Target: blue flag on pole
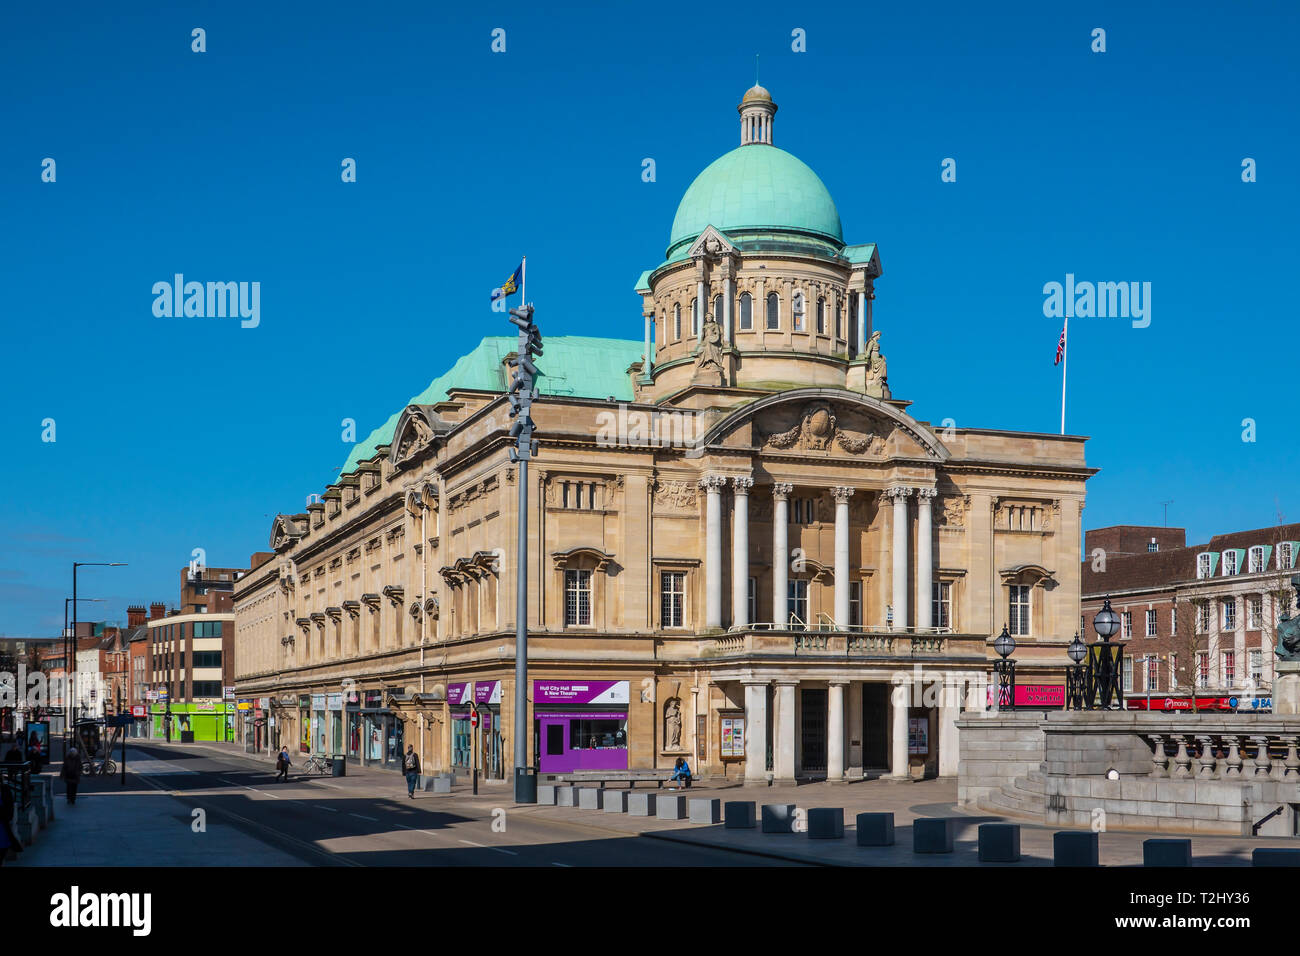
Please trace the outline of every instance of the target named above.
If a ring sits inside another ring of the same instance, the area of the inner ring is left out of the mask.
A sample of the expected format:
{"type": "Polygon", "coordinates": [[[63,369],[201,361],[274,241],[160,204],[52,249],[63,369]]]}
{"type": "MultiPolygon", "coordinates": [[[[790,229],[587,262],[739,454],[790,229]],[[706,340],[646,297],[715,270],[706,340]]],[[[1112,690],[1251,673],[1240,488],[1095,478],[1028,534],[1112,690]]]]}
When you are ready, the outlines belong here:
{"type": "Polygon", "coordinates": [[[522,261],[521,263],[503,285],[502,287],[494,289],[491,294],[491,301],[511,295],[518,291],[522,280],[523,266],[522,261]]]}

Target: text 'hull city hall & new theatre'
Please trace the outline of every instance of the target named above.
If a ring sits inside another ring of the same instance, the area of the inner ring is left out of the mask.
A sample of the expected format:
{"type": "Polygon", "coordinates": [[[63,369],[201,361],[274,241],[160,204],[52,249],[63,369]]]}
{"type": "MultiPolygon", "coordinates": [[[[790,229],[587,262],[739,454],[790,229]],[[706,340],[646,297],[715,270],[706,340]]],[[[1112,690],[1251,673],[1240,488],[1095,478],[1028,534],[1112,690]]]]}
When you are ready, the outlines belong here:
{"type": "MultiPolygon", "coordinates": [[[[683,755],[697,773],[764,779],[956,773],[959,715],[985,706],[994,637],[1007,625],[1015,638],[1018,681],[1060,685],[1079,618],[1080,526],[1087,477],[1082,437],[928,425],[892,394],[872,306],[882,265],[875,244],[846,244],[831,194],[810,167],[773,144],[774,102],[755,86],[740,103],[741,144],[700,172],[679,203],[664,260],[638,280],[643,335],[630,340],[547,334],[534,417],[542,453],[529,472],[528,573],[529,759],[542,771],[670,767],[683,755]],[[918,675],[925,686],[895,696],[891,688],[918,675]]],[[[409,742],[427,773],[475,765],[492,777],[512,777],[517,498],[505,389],[516,337],[490,335],[354,449],[334,483],[302,513],[276,515],[270,545],[235,589],[237,695],[257,701],[258,739],[394,768],[409,742]]],[[[538,320],[549,334],[564,326],[564,303],[543,303],[538,320]]],[[[895,386],[923,375],[895,369],[895,386]]],[[[917,324],[898,323],[896,335],[916,334],[917,324]]]]}

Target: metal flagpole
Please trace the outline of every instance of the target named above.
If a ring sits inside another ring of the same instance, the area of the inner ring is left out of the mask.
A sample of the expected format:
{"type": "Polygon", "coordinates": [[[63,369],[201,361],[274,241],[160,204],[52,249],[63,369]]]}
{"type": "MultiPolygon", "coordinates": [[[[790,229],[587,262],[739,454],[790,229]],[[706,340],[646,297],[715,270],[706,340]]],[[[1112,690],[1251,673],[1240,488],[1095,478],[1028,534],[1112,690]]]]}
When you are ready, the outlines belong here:
{"type": "Polygon", "coordinates": [[[1068,315],[1065,320],[1062,337],[1062,361],[1063,365],[1062,382],[1061,417],[1061,434],[1065,435],[1065,413],[1066,391],[1066,383],[1068,371],[1068,315]]]}

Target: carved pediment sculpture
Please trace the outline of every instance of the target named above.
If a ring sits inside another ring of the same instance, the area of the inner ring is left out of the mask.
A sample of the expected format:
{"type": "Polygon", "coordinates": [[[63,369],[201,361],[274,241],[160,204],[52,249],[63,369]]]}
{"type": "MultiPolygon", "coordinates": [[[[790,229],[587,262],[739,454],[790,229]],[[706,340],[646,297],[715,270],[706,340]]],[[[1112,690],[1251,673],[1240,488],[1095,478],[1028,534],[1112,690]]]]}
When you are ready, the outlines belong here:
{"type": "Polygon", "coordinates": [[[686,511],[694,510],[696,506],[696,488],[694,483],[683,480],[660,480],[655,482],[654,497],[654,505],[659,508],[686,511]]]}
{"type": "Polygon", "coordinates": [[[806,405],[801,412],[797,423],[787,430],[767,435],[762,444],[768,448],[798,450],[829,451],[834,445],[851,454],[860,454],[870,451],[877,453],[883,450],[884,438],[873,431],[869,424],[864,431],[849,430],[841,427],[833,406],[829,402],[820,400],[806,405]]]}

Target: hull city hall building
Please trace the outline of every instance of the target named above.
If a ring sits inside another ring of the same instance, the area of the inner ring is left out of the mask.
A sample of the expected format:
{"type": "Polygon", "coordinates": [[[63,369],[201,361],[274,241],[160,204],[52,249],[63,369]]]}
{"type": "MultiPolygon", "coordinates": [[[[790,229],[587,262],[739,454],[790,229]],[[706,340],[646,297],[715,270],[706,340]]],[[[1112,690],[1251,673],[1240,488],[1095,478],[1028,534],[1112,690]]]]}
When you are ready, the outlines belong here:
{"type": "MultiPolygon", "coordinates": [[[[875,244],[846,244],[828,188],[806,164],[773,144],[774,101],[756,85],[740,103],[741,144],[699,173],[676,209],[664,261],[639,279],[644,335],[632,340],[548,335],[534,416],[542,450],[529,475],[529,759],[543,773],[589,769],[666,768],[685,755],[697,773],[762,780],[956,774],[958,717],[985,707],[994,638],[1005,625],[1015,637],[1018,681],[1059,685],[1079,616],[1080,529],[1087,477],[1083,437],[929,425],[893,394],[871,309],[882,264],[875,244]]],[[[517,494],[505,391],[516,338],[489,336],[353,450],[337,481],[302,513],[275,517],[268,556],[236,586],[237,695],[256,700],[277,742],[392,768],[412,742],[427,773],[477,766],[491,778],[512,777],[517,494]]]]}

